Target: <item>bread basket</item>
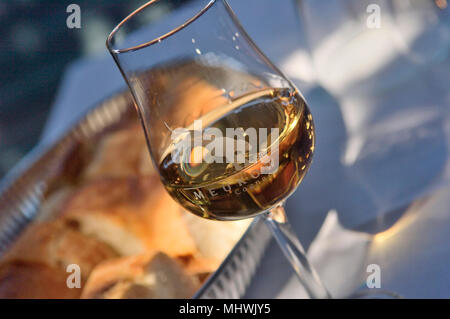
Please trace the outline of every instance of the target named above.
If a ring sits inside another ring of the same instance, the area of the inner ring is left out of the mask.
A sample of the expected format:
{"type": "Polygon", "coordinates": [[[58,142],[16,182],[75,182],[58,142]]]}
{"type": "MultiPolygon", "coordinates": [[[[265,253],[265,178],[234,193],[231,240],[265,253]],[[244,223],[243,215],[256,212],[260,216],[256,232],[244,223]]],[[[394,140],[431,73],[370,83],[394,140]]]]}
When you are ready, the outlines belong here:
{"type": "MultiPolygon", "coordinates": [[[[39,208],[45,192],[51,180],[57,173],[54,168],[58,166],[74,146],[80,143],[88,143],[93,136],[106,130],[134,112],[132,99],[128,92],[122,92],[112,96],[93,108],[75,125],[65,134],[50,145],[39,145],[14,167],[0,183],[0,258],[26,226],[39,216],[39,208]]],[[[261,220],[257,217],[250,225],[244,234],[216,271],[209,278],[197,292],[193,298],[238,298],[243,296],[270,239],[270,233],[261,220]]]]}

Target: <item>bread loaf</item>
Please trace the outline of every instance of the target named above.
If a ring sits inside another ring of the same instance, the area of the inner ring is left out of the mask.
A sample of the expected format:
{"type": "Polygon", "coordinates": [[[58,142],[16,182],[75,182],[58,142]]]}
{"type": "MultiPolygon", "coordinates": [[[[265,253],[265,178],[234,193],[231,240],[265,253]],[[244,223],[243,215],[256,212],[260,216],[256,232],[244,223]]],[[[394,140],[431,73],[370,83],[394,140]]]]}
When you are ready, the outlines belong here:
{"type": "Polygon", "coordinates": [[[98,263],[111,258],[117,257],[117,253],[108,245],[89,236],[84,235],[78,231],[77,225],[71,225],[67,222],[62,220],[51,222],[37,223],[29,226],[4,256],[3,261],[19,261],[29,263],[36,263],[45,265],[53,269],[57,269],[66,272],[66,267],[71,264],[75,264],[79,266],[81,271],[81,277],[83,281],[87,279],[91,271],[98,263]]]}
{"type": "Polygon", "coordinates": [[[144,133],[140,123],[132,123],[114,132],[109,133],[101,139],[94,153],[91,161],[84,171],[82,176],[83,180],[92,180],[101,177],[124,177],[146,175],[154,174],[153,166],[148,152],[144,133]]]}
{"type": "Polygon", "coordinates": [[[192,296],[199,287],[199,283],[192,277],[188,275],[178,263],[165,254],[160,252],[153,252],[147,254],[116,259],[105,262],[97,266],[91,275],[82,293],[82,298],[123,299],[160,298],[188,298],[192,296]]]}
{"type": "Polygon", "coordinates": [[[63,217],[80,225],[80,231],[87,235],[92,236],[108,244],[122,255],[133,255],[155,250],[163,251],[172,256],[188,255],[196,253],[196,246],[181,216],[180,208],[170,197],[163,188],[158,177],[131,177],[127,178],[107,178],[96,180],[86,184],[73,194],[64,207],[61,213],[63,217]]]}
{"type": "Polygon", "coordinates": [[[81,288],[69,288],[66,283],[69,274],[60,269],[54,268],[44,264],[26,261],[13,260],[0,264],[0,299],[68,299],[79,298],[81,292],[81,288]]]}

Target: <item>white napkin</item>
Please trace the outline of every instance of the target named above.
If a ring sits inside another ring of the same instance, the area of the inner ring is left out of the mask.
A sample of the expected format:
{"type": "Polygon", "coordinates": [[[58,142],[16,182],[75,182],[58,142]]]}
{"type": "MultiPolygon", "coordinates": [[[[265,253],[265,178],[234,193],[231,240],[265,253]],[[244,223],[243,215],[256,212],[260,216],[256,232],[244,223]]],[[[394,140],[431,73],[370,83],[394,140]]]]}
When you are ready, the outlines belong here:
{"type": "MultiPolygon", "coordinates": [[[[346,230],[339,224],[337,212],[332,209],[328,214],[318,234],[314,240],[307,254],[309,260],[315,267],[330,293],[334,298],[350,296],[360,285],[360,279],[362,270],[366,268],[365,262],[368,250],[371,240],[371,235],[360,232],[346,230]]],[[[277,298],[307,298],[308,296],[300,284],[298,278],[293,274],[277,296],[277,298]]]]}

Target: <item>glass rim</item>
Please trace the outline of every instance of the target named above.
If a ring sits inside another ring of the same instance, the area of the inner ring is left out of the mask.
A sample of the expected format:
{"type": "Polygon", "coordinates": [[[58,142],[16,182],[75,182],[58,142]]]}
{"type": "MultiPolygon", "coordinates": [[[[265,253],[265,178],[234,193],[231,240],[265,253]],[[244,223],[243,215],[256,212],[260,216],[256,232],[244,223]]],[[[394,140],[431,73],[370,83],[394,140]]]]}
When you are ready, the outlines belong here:
{"type": "Polygon", "coordinates": [[[130,47],[118,49],[113,49],[113,39],[116,34],[122,27],[125,24],[135,16],[148,7],[161,0],[150,0],[150,1],[142,5],[127,16],[116,26],[108,36],[106,41],[106,45],[108,49],[111,53],[117,54],[124,53],[141,49],[152,45],[158,43],[174,34],[183,29],[196,20],[208,10],[217,0],[211,0],[194,15],[183,23],[172,29],[166,33],[149,41],[130,47]]]}

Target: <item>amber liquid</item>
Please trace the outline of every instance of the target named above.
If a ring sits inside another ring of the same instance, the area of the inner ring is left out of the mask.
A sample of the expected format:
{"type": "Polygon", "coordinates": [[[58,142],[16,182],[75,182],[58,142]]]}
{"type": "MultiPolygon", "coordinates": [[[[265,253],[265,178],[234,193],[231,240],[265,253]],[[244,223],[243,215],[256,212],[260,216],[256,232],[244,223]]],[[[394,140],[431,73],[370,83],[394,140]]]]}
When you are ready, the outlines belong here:
{"type": "Polygon", "coordinates": [[[312,117],[306,104],[298,92],[287,89],[267,89],[238,99],[234,101],[232,110],[228,111],[225,115],[216,110],[204,116],[209,127],[216,127],[225,132],[225,128],[241,127],[245,129],[250,127],[259,128],[279,128],[279,136],[276,149],[268,145],[266,151],[269,156],[278,156],[278,166],[271,174],[261,174],[262,162],[244,163],[182,163],[172,160],[172,153],[168,149],[160,162],[159,170],[166,188],[173,198],[190,211],[204,218],[220,220],[233,220],[251,217],[269,209],[285,199],[293,192],[302,180],[310,165],[314,149],[314,127],[312,117]]]}

